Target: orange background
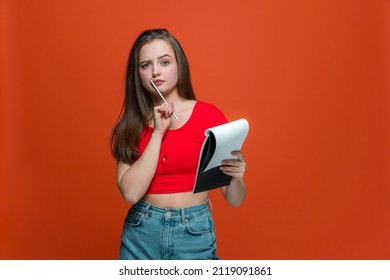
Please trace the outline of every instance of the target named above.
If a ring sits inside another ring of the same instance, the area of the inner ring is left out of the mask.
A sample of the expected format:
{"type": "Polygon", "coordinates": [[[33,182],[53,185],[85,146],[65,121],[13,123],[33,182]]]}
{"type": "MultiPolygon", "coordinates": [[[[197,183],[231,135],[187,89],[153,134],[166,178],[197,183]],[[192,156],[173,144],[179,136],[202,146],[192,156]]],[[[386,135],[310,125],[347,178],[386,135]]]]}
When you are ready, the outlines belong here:
{"type": "Polygon", "coordinates": [[[218,253],[224,259],[390,259],[390,171],[389,57],[390,6],[388,1],[344,0],[270,0],[212,1],[48,0],[25,1],[3,0],[1,6],[0,53],[1,57],[0,182],[0,259],[117,259],[121,227],[129,204],[124,202],[115,184],[115,163],[109,152],[109,133],[118,116],[123,96],[123,78],[129,49],[138,34],[146,28],[167,27],[181,42],[190,61],[193,81],[198,99],[215,104],[224,111],[229,120],[247,118],[251,126],[244,148],[248,166],[245,178],[249,191],[244,205],[235,209],[226,204],[217,190],[212,195],[218,242],[218,253]]]}

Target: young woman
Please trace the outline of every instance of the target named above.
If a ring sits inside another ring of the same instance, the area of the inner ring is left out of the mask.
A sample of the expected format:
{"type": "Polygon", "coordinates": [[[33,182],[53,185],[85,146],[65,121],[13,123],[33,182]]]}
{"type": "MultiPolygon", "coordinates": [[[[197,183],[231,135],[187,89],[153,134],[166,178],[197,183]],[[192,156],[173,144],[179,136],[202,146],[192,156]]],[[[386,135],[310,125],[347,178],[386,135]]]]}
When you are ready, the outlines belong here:
{"type": "MultiPolygon", "coordinates": [[[[165,29],[146,30],[139,35],[131,49],[128,61],[126,80],[125,96],[120,119],[114,127],[111,138],[112,152],[117,162],[117,184],[125,200],[133,204],[129,211],[125,221],[121,238],[120,259],[217,259],[214,225],[209,207],[208,192],[192,193],[200,151],[205,129],[228,122],[222,112],[216,106],[196,100],[191,83],[188,61],[178,41],[165,29]],[[164,103],[149,81],[152,80],[166,99],[164,103]]],[[[242,179],[245,171],[245,162],[241,151],[232,151],[238,160],[224,160],[221,170],[232,177],[230,185],[221,188],[222,195],[232,206],[240,206],[245,196],[245,186],[242,179]]]]}

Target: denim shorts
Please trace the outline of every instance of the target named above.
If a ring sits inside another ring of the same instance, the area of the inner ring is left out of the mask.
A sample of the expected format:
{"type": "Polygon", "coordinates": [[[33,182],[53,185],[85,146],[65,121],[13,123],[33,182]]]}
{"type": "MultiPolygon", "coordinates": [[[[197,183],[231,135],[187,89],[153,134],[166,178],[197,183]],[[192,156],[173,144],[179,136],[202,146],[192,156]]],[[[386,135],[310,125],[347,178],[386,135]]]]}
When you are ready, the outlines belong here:
{"type": "Polygon", "coordinates": [[[119,259],[128,260],[215,260],[220,259],[216,254],[216,239],[214,227],[214,222],[208,205],[209,201],[196,206],[185,208],[161,208],[151,204],[143,200],[141,200],[132,206],[128,212],[122,231],[119,259]]]}

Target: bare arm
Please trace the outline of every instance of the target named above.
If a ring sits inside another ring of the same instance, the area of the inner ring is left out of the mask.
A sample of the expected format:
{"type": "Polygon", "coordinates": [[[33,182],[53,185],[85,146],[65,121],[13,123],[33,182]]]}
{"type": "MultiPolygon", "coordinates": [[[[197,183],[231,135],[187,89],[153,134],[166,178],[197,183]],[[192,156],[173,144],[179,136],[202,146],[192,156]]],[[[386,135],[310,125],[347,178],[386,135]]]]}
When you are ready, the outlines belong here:
{"type": "Polygon", "coordinates": [[[221,187],[221,191],[226,201],[233,206],[237,207],[242,203],[246,195],[246,188],[245,184],[242,179],[245,173],[246,165],[243,155],[240,151],[235,151],[231,153],[239,158],[236,160],[226,160],[222,161],[223,166],[221,166],[221,170],[226,174],[233,177],[232,178],[230,185],[225,187],[221,187]]]}
{"type": "Polygon", "coordinates": [[[121,162],[117,162],[117,183],[120,191],[125,200],[135,204],[140,199],[141,199],[146,192],[155,173],[157,167],[162,137],[157,133],[153,133],[150,140],[140,158],[132,165],[121,162]]]}
{"type": "Polygon", "coordinates": [[[163,105],[154,107],[154,130],[146,147],[142,154],[136,162],[131,165],[121,162],[117,162],[117,183],[120,191],[125,199],[131,203],[135,203],[143,197],[147,190],[154,176],[157,167],[162,139],[166,131],[170,125],[172,113],[174,112],[174,108],[164,103],[163,105]]]}

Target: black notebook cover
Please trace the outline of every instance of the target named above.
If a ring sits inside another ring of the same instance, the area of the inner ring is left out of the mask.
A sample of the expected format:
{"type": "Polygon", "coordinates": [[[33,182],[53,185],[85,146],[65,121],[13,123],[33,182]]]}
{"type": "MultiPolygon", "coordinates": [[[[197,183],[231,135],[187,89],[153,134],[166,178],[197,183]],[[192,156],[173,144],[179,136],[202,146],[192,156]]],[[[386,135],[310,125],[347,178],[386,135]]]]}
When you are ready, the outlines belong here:
{"type": "Polygon", "coordinates": [[[206,137],[201,150],[196,179],[193,191],[193,193],[198,193],[229,185],[232,177],[227,175],[220,170],[220,158],[215,162],[217,149],[220,154],[217,156],[225,155],[224,159],[232,158],[230,154],[233,150],[238,150],[240,149],[247,134],[249,127],[248,122],[244,119],[243,119],[229,123],[209,129],[205,131],[206,137]],[[213,159],[212,167],[207,169],[208,166],[213,159]]]}

